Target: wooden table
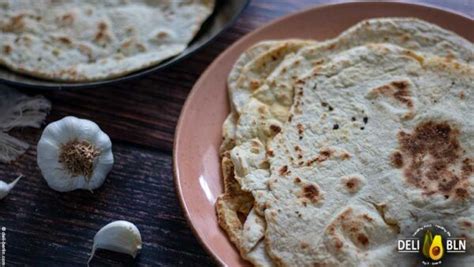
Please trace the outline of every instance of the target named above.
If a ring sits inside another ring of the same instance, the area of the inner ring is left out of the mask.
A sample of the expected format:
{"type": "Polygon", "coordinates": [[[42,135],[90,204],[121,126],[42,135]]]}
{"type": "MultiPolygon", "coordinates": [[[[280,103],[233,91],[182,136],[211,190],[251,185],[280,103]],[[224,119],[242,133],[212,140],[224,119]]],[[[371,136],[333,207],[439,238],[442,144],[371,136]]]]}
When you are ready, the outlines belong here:
{"type": "MultiPolygon", "coordinates": [[[[26,176],[8,197],[0,202],[0,227],[6,227],[6,266],[26,265],[35,266],[85,266],[92,246],[92,240],[97,230],[110,221],[122,219],[134,222],[141,231],[144,243],[142,251],[136,260],[121,254],[101,251],[94,259],[93,266],[127,266],[131,265],[148,266],[170,265],[199,266],[215,265],[213,259],[207,254],[193,235],[183,215],[175,193],[172,171],[172,148],[174,131],[183,103],[196,80],[217,55],[242,36],[274,18],[320,3],[326,3],[330,1],[298,0],[287,1],[253,0],[236,24],[199,52],[164,72],[121,84],[95,89],[75,91],[45,92],[45,96],[53,102],[53,109],[47,120],[49,122],[71,115],[96,121],[112,139],[116,163],[104,185],[93,193],[82,191],[59,193],[49,189],[41,176],[36,163],[36,150],[35,144],[18,161],[8,165],[0,164],[0,179],[10,181],[19,174],[26,176]]],[[[445,7],[474,17],[474,2],[470,0],[445,1],[441,0],[419,1],[445,7]]],[[[34,144],[38,141],[41,130],[23,129],[14,133],[34,144]]],[[[25,92],[32,94],[39,93],[31,90],[25,92]]]]}

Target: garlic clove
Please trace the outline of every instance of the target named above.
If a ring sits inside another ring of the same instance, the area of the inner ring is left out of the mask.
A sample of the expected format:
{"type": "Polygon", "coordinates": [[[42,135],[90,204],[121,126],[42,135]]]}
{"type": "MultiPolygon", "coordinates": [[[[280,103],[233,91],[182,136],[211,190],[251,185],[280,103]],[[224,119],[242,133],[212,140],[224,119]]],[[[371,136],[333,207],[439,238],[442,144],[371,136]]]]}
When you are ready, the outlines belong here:
{"type": "Polygon", "coordinates": [[[110,223],[101,228],[96,234],[94,238],[94,242],[90,258],[89,257],[88,264],[90,262],[95,254],[96,249],[104,249],[126,254],[131,255],[134,259],[138,252],[142,247],[142,240],[141,235],[137,227],[132,223],[127,221],[119,220],[110,223]]]}
{"type": "Polygon", "coordinates": [[[9,193],[14,187],[17,183],[22,177],[23,176],[20,176],[15,179],[15,180],[8,184],[2,181],[0,181],[0,200],[6,197],[9,193]]]}

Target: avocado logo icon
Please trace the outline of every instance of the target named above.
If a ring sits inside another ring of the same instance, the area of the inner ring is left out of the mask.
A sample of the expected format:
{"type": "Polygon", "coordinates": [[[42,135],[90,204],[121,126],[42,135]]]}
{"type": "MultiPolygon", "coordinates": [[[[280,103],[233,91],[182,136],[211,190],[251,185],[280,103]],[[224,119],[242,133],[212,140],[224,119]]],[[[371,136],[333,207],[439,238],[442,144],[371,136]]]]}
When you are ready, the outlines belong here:
{"type": "Polygon", "coordinates": [[[433,260],[436,261],[441,259],[444,253],[444,248],[442,242],[442,236],[440,235],[435,235],[433,238],[431,231],[427,230],[429,231],[426,231],[423,239],[423,243],[422,252],[424,256],[433,260]]]}
{"type": "Polygon", "coordinates": [[[442,243],[442,239],[441,235],[435,235],[433,239],[432,243],[429,250],[429,255],[432,260],[436,261],[441,259],[444,253],[444,248],[442,243]]]}
{"type": "Polygon", "coordinates": [[[429,253],[430,249],[433,239],[432,234],[430,230],[429,230],[424,233],[423,243],[422,252],[425,257],[430,258],[430,257],[429,253]]]}

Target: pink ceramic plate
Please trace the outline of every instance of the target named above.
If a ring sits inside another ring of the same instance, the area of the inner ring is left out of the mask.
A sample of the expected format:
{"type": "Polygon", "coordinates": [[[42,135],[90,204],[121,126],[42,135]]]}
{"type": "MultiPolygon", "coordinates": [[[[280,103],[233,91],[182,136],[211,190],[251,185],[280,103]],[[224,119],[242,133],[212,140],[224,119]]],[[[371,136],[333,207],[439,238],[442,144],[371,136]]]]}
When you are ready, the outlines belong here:
{"type": "Polygon", "coordinates": [[[196,235],[207,249],[220,264],[231,266],[237,266],[247,264],[240,257],[236,249],[227,238],[225,234],[218,226],[214,206],[217,196],[223,191],[219,162],[218,149],[222,140],[221,133],[221,126],[229,111],[229,107],[226,83],[227,76],[237,58],[241,53],[252,45],[262,40],[292,38],[301,38],[321,40],[334,37],[342,31],[366,18],[395,16],[416,17],[429,21],[451,30],[474,42],[473,20],[461,15],[427,6],[393,2],[388,3],[364,2],[360,3],[345,3],[321,6],[310,9],[281,18],[268,24],[249,34],[223,52],[206,70],[195,85],[185,104],[177,127],[174,148],[174,167],[176,188],[185,213],[196,235]]]}

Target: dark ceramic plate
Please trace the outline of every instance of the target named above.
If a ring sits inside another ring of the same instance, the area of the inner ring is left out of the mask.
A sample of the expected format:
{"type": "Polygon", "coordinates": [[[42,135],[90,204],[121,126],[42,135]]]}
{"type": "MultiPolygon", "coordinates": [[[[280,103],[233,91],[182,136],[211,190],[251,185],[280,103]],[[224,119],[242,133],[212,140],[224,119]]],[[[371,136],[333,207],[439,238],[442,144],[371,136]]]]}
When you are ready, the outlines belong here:
{"type": "Polygon", "coordinates": [[[0,66],[0,83],[4,83],[18,86],[43,89],[52,89],[56,90],[65,89],[69,89],[88,88],[120,82],[140,77],[144,75],[160,71],[178,62],[197,51],[210,42],[219,34],[233,24],[237,18],[242,12],[248,4],[250,0],[217,0],[215,9],[212,15],[206,21],[196,36],[187,48],[180,54],[155,66],[132,73],[121,77],[110,79],[90,82],[70,83],[49,81],[36,78],[17,73],[0,66]]]}

